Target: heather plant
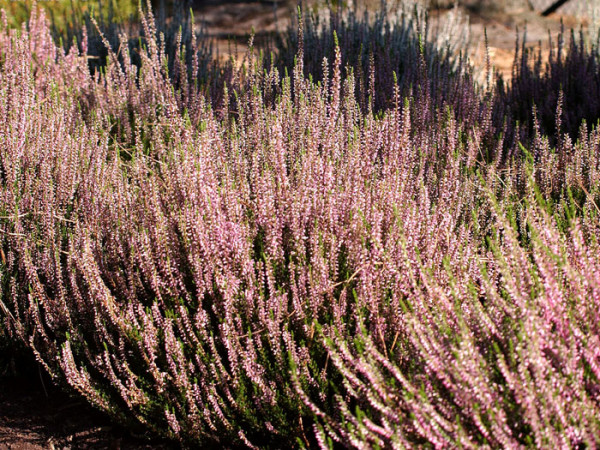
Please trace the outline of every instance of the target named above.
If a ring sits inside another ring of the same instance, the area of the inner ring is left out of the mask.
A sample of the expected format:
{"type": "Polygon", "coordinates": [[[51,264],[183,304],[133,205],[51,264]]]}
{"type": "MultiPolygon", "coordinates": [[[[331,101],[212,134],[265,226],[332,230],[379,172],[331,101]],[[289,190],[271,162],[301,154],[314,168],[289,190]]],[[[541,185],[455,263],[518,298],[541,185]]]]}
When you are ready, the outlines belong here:
{"type": "Polygon", "coordinates": [[[73,42],[78,43],[80,50],[85,52],[89,59],[91,70],[101,70],[106,64],[110,49],[116,58],[125,64],[132,62],[138,68],[145,48],[156,41],[165,57],[165,68],[176,87],[185,88],[179,85],[179,71],[183,70],[189,72],[187,77],[195,83],[195,90],[202,84],[208,84],[211,72],[216,70],[212,62],[212,51],[209,41],[204,36],[203,26],[195,23],[190,1],[177,2],[169,8],[162,2],[155,16],[153,12],[151,2],[139,3],[137,13],[139,20],[124,22],[115,19],[115,13],[111,3],[105,13],[87,13],[83,16],[81,26],[57,34],[56,38],[67,44],[66,50],[73,42]]]}
{"type": "Polygon", "coordinates": [[[320,432],[322,443],[327,437],[357,448],[362,445],[410,447],[416,443],[444,446],[451,442],[467,447],[485,446],[510,448],[522,445],[572,447],[596,447],[598,434],[597,399],[598,376],[589,368],[597,363],[594,347],[597,333],[591,331],[596,313],[588,308],[587,299],[597,295],[593,264],[582,255],[586,235],[594,242],[597,230],[597,211],[583,211],[593,217],[591,227],[584,233],[581,220],[571,218],[567,233],[535,198],[535,185],[530,185],[528,198],[523,200],[524,207],[519,211],[525,218],[517,219],[513,206],[502,205],[490,194],[498,217],[480,257],[476,258],[469,251],[469,233],[463,233],[455,251],[432,263],[428,251],[404,245],[405,263],[414,291],[407,295],[398,314],[403,318],[391,346],[375,334],[363,331],[352,341],[339,339],[335,329],[323,337],[334,364],[345,376],[344,388],[337,398],[343,421],[333,419],[314,406],[314,411],[321,419],[320,432]],[[580,290],[583,279],[589,289],[580,290]],[[520,235],[523,229],[530,235],[525,238],[520,235]]]}
{"type": "Polygon", "coordinates": [[[443,19],[430,20],[427,11],[420,3],[407,1],[382,2],[380,8],[370,15],[367,9],[361,15],[357,8],[300,9],[288,32],[276,38],[275,44],[276,64],[281,68],[292,67],[297,55],[297,48],[302,47],[304,74],[319,82],[324,75],[323,64],[328,64],[327,70],[331,71],[331,56],[338,45],[341,51],[342,63],[345,73],[352,72],[354,76],[356,94],[363,109],[369,106],[379,110],[391,107],[393,100],[394,80],[397,76],[402,96],[409,96],[412,88],[427,88],[435,92],[434,98],[439,106],[444,101],[458,105],[464,98],[455,99],[451,97],[458,92],[467,98],[471,87],[467,64],[460,54],[468,45],[468,20],[456,9],[446,14],[443,19]],[[428,76],[430,87],[422,80],[428,76]]]}
{"type": "Polygon", "coordinates": [[[564,31],[556,39],[556,43],[550,42],[551,51],[546,62],[542,57],[542,52],[525,48],[526,35],[523,36],[522,46],[517,42],[512,81],[507,84],[500,80],[498,84],[495,117],[498,122],[510,121],[512,129],[507,130],[512,138],[529,143],[534,138],[536,119],[541,133],[553,139],[566,132],[572,139],[576,139],[583,122],[595,126],[600,118],[600,105],[599,101],[600,79],[598,67],[598,49],[597,42],[591,41],[581,30],[578,34],[571,30],[569,41],[564,31]],[[556,121],[557,109],[560,109],[560,121],[556,121]]]}
{"type": "Polygon", "coordinates": [[[342,28],[316,83],[305,64],[306,41],[288,75],[252,56],[239,72],[229,72],[221,93],[206,89],[180,57],[176,76],[151,13],[140,18],[146,43],[135,60],[125,43],[119,53],[106,38],[107,60],[102,70],[90,71],[85,40],[67,50],[54,43],[44,14],[34,13],[27,28],[0,30],[0,250],[0,311],[11,338],[25,344],[53,379],[115,418],[193,446],[208,444],[249,447],[517,447],[597,447],[600,434],[600,393],[598,241],[600,132],[593,123],[581,125],[575,140],[563,129],[571,91],[559,91],[552,135],[535,115],[527,145],[495,135],[492,112],[507,97],[475,87],[468,76],[455,84],[457,102],[452,102],[431,87],[436,75],[428,70],[424,50],[420,50],[419,73],[408,90],[401,75],[390,84],[387,108],[364,108],[356,71],[345,71],[342,28]]]}
{"type": "MultiPolygon", "coordinates": [[[[94,72],[102,69],[107,63],[108,49],[112,50],[115,59],[126,64],[131,62],[138,69],[144,48],[156,41],[166,59],[165,69],[176,87],[182,89],[189,87],[179,85],[181,69],[186,71],[196,90],[201,86],[209,90],[211,80],[216,83],[227,79],[226,72],[229,68],[223,67],[218,80],[216,75],[217,69],[212,62],[212,51],[209,40],[204,37],[204,29],[201,24],[195,24],[190,0],[175,3],[161,1],[154,15],[151,0],[147,1],[137,2],[132,7],[125,2],[117,7],[112,1],[81,5],[77,2],[72,2],[71,7],[63,12],[71,18],[67,28],[58,24],[55,15],[64,7],[53,2],[53,8],[43,8],[46,17],[50,14],[50,27],[53,40],[61,43],[67,52],[74,44],[87,59],[90,69],[94,72]]],[[[23,3],[19,5],[28,16],[36,17],[41,13],[36,10],[37,3],[31,4],[23,3]]],[[[22,17],[13,10],[17,7],[8,9],[6,19],[7,25],[22,17]]]]}

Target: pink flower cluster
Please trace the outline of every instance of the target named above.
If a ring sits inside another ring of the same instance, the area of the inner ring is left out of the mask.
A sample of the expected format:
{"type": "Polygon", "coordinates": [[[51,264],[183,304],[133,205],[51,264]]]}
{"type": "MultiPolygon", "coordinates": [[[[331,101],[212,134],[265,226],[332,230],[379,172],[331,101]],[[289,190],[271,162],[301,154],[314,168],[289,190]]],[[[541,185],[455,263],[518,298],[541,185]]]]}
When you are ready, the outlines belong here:
{"type": "Polygon", "coordinates": [[[56,381],[75,390],[102,410],[188,444],[214,443],[252,447],[321,446],[408,448],[419,446],[597,448],[600,444],[600,243],[600,129],[583,125],[576,141],[560,128],[568,92],[560,94],[554,135],[533,117],[529,134],[497,119],[511,97],[502,89],[483,92],[468,77],[429,71],[424,59],[413,87],[393,85],[387,110],[363,105],[356,91],[360,75],[344,69],[344,50],[338,40],[317,84],[305,72],[305,54],[312,50],[300,41],[298,60],[289,77],[249,55],[249,66],[229,75],[229,86],[208,96],[183,61],[175,75],[169,74],[167,52],[150,12],[141,21],[148,48],[140,53],[140,65],[132,63],[125,35],[120,53],[110,50],[106,66],[95,74],[89,71],[86,46],[65,51],[53,43],[45,16],[36,12],[21,30],[0,29],[0,309],[12,338],[23,341],[56,381]],[[451,95],[439,95],[436,86],[455,90],[451,95]]]}

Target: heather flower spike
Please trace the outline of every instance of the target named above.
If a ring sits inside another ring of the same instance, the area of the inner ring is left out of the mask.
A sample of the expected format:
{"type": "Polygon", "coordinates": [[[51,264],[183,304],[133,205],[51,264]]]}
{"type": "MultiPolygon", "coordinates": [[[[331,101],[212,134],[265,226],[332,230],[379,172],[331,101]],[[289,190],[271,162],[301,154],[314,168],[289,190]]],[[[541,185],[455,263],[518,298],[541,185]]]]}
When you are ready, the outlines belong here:
{"type": "Polygon", "coordinates": [[[47,19],[37,8],[19,33],[5,24],[0,31],[0,333],[6,342],[21,342],[59,384],[114,417],[190,446],[213,445],[244,448],[335,447],[597,448],[600,444],[600,329],[596,315],[600,304],[600,147],[597,104],[598,53],[573,41],[543,69],[538,58],[519,53],[512,82],[478,86],[466,61],[433,39],[420,9],[383,10],[372,20],[330,10],[325,19],[299,9],[297,28],[288,33],[271,60],[250,52],[243,68],[206,62],[203,39],[185,26],[174,30],[147,8],[142,14],[140,36],[107,30],[82,30],[81,46],[64,50],[53,41],[47,19]]]}

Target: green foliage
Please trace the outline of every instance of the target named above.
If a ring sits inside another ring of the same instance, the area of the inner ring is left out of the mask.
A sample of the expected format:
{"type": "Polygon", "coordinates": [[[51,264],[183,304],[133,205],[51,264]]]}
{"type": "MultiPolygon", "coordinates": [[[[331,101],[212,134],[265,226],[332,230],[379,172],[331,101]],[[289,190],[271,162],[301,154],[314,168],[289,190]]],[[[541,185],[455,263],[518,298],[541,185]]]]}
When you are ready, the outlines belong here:
{"type": "MultiPolygon", "coordinates": [[[[138,20],[138,1],[134,0],[90,0],[54,0],[50,1],[40,1],[36,4],[42,7],[46,12],[57,35],[64,35],[70,30],[81,27],[86,16],[93,16],[104,22],[124,23],[133,20],[138,20]]],[[[0,0],[0,8],[5,10],[10,24],[15,26],[27,21],[35,1],[29,0],[18,1],[10,0],[0,0]]]]}

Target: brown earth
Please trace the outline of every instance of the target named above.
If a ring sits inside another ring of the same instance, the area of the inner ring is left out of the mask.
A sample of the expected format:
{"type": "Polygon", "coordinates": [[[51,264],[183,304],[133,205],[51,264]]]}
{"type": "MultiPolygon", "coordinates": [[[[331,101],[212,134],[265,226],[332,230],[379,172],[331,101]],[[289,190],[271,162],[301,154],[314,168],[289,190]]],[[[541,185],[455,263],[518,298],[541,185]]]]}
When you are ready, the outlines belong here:
{"type": "MultiPolygon", "coordinates": [[[[0,450],[83,449],[169,449],[178,447],[163,441],[153,441],[144,436],[135,436],[85,404],[82,400],[74,399],[54,388],[40,377],[33,376],[21,379],[0,379],[0,450]]],[[[516,29],[523,31],[526,27],[529,45],[536,45],[541,41],[544,53],[548,52],[548,30],[553,38],[559,33],[562,19],[566,28],[579,26],[577,20],[570,16],[554,15],[544,19],[534,11],[523,9],[506,13],[479,11],[470,11],[471,35],[471,57],[476,66],[483,67],[485,62],[484,30],[487,30],[489,56],[493,65],[505,78],[510,78],[514,55],[516,29]]],[[[239,54],[243,54],[250,32],[254,28],[257,38],[266,37],[270,33],[286,29],[294,9],[289,1],[209,1],[197,2],[196,9],[197,18],[205,23],[207,34],[215,40],[215,47],[221,57],[227,57],[232,48],[228,38],[235,37],[239,54]]],[[[433,16],[443,16],[447,11],[437,11],[433,16]]]]}
{"type": "Polygon", "coordinates": [[[48,380],[42,381],[44,377],[39,373],[31,376],[0,380],[0,450],[60,450],[74,449],[148,450],[155,449],[164,450],[180,448],[171,443],[141,435],[137,436],[121,426],[113,423],[102,414],[89,406],[82,400],[70,396],[53,387],[48,380]]]}
{"type": "Polygon", "coordinates": [[[506,80],[511,78],[514,59],[516,38],[518,34],[520,43],[523,39],[523,33],[526,32],[526,46],[530,48],[537,48],[541,46],[543,56],[547,57],[550,47],[549,38],[552,38],[552,47],[556,48],[558,36],[562,27],[566,30],[577,29],[583,24],[573,16],[558,14],[554,14],[548,17],[541,17],[536,11],[523,10],[515,11],[510,14],[504,13],[500,14],[470,13],[471,35],[471,43],[472,47],[470,52],[473,64],[477,67],[485,64],[485,55],[484,32],[487,32],[488,48],[491,64],[506,80]]]}

